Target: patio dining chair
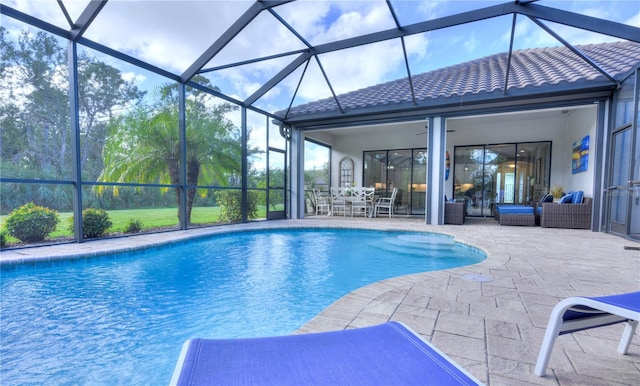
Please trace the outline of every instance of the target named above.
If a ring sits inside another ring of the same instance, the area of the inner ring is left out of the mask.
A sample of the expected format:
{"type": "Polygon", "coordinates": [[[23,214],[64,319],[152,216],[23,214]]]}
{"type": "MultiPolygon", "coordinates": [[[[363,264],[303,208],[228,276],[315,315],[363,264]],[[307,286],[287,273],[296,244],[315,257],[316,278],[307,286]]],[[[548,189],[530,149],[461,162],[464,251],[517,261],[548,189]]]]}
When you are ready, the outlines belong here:
{"type": "Polygon", "coordinates": [[[374,217],[377,217],[378,213],[380,213],[380,209],[385,210],[388,214],[390,219],[392,217],[395,205],[395,201],[398,190],[398,188],[393,188],[392,193],[390,197],[382,197],[378,199],[375,205],[374,212],[374,217]]]}
{"type": "Polygon", "coordinates": [[[331,187],[330,190],[331,216],[335,216],[338,212],[342,212],[342,216],[346,216],[347,208],[347,203],[345,197],[345,193],[344,189],[336,187],[331,187]]]}
{"type": "Polygon", "coordinates": [[[319,190],[314,188],[313,191],[314,200],[315,204],[316,215],[323,214],[325,211],[328,216],[330,213],[330,203],[327,197],[323,196],[319,190]]]}
{"type": "Polygon", "coordinates": [[[369,188],[364,188],[364,192],[366,204],[367,212],[369,217],[373,217],[373,214],[375,202],[375,188],[373,187],[367,187],[369,188]]]}
{"type": "Polygon", "coordinates": [[[357,189],[353,188],[353,194],[350,198],[351,206],[351,216],[353,217],[355,212],[362,213],[363,216],[367,216],[368,212],[367,196],[365,188],[361,188],[357,189]]]}

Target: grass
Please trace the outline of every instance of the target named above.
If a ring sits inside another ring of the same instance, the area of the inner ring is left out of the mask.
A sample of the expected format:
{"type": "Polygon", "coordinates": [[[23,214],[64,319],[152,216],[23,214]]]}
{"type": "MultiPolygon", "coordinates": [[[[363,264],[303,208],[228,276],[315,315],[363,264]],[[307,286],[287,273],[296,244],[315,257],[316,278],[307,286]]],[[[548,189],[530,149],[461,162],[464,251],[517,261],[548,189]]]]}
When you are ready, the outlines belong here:
{"type": "MultiPolygon", "coordinates": [[[[141,221],[143,230],[158,229],[170,227],[174,227],[178,225],[178,217],[176,208],[155,208],[151,209],[108,210],[109,219],[113,225],[108,229],[107,233],[121,233],[125,228],[131,219],[141,221]]],[[[196,207],[192,208],[191,221],[194,225],[214,224],[219,222],[220,212],[220,207],[196,207]]],[[[49,239],[73,237],[73,232],[69,229],[70,220],[73,216],[73,212],[60,212],[59,215],[60,220],[55,230],[49,235],[49,239]]],[[[257,218],[266,218],[266,207],[259,205],[257,218]]],[[[7,234],[7,243],[17,243],[17,240],[7,234]]],[[[2,226],[7,216],[0,216],[0,226],[2,226]]]]}

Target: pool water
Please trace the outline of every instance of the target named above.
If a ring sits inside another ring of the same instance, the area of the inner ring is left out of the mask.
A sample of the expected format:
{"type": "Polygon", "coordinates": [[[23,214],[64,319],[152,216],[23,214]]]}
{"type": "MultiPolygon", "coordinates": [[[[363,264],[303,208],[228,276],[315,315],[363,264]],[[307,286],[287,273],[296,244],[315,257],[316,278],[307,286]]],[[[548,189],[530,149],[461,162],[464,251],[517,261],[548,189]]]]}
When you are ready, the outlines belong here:
{"type": "Polygon", "coordinates": [[[110,257],[69,261],[59,266],[3,272],[0,287],[0,385],[35,384],[147,385],[168,383],[183,342],[192,337],[219,338],[248,337],[290,334],[340,297],[364,285],[395,276],[467,265],[482,261],[486,256],[477,249],[456,243],[447,236],[419,233],[324,229],[294,229],[244,232],[220,235],[110,257]]]}

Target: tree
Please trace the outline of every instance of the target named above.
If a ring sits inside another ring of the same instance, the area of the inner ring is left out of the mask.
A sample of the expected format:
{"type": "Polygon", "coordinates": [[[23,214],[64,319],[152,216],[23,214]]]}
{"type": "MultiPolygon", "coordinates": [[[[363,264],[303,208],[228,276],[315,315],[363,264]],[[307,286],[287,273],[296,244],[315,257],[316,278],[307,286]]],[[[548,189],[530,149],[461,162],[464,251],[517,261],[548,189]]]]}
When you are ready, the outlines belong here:
{"type": "Polygon", "coordinates": [[[140,90],[130,81],[126,81],[119,70],[91,57],[84,51],[79,55],[78,64],[79,111],[82,145],[80,150],[81,154],[83,178],[89,180],[95,180],[102,169],[101,151],[104,145],[108,122],[114,118],[114,111],[139,104],[146,93],[140,90]]]}
{"type": "MultiPolygon", "coordinates": [[[[153,106],[140,106],[130,113],[114,121],[104,148],[104,169],[99,177],[99,181],[147,183],[155,182],[165,184],[180,185],[181,153],[178,124],[178,90],[176,84],[168,84],[161,87],[158,91],[158,103],[153,106]]],[[[187,213],[182,213],[180,187],[175,189],[179,220],[185,219],[189,224],[196,191],[199,181],[204,180],[206,185],[229,186],[230,176],[240,174],[241,157],[240,132],[225,115],[238,108],[228,103],[213,103],[211,95],[195,89],[186,101],[186,155],[187,213]]],[[[206,78],[198,77],[197,81],[211,86],[206,78]]],[[[201,194],[206,195],[206,189],[201,189],[201,194]]],[[[117,185],[114,189],[114,195],[118,190],[117,185]]]]}
{"type": "MultiPolygon", "coordinates": [[[[71,179],[74,161],[72,157],[71,144],[68,69],[66,50],[58,38],[41,31],[34,35],[24,30],[17,39],[11,39],[6,29],[0,26],[0,114],[2,167],[4,176],[38,179],[71,179]]],[[[117,109],[138,103],[144,95],[132,82],[124,79],[120,71],[94,58],[86,51],[81,51],[78,60],[78,83],[79,105],[82,172],[84,179],[94,180],[102,169],[101,150],[103,146],[107,124],[117,109]]],[[[37,190],[34,197],[19,196],[7,192],[3,184],[2,199],[2,209],[8,210],[29,200],[57,208],[71,204],[65,190],[51,184],[37,190]]],[[[32,190],[15,188],[14,192],[32,190]]]]}

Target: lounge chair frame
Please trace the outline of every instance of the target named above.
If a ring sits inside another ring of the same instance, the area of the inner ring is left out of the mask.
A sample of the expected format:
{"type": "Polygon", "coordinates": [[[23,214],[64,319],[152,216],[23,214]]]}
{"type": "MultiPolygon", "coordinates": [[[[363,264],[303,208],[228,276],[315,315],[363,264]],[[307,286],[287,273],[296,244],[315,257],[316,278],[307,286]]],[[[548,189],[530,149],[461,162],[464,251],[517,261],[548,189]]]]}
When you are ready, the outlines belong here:
{"type": "Polygon", "coordinates": [[[560,335],[620,323],[626,323],[624,331],[617,350],[621,354],[627,354],[640,317],[640,291],[626,294],[598,297],[574,297],[563,300],[556,305],[551,313],[534,372],[539,376],[544,376],[556,338],[560,335]]]}

